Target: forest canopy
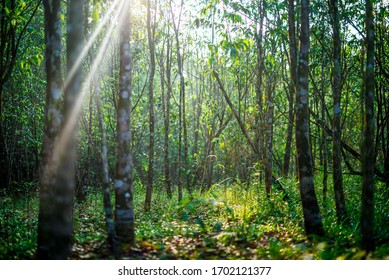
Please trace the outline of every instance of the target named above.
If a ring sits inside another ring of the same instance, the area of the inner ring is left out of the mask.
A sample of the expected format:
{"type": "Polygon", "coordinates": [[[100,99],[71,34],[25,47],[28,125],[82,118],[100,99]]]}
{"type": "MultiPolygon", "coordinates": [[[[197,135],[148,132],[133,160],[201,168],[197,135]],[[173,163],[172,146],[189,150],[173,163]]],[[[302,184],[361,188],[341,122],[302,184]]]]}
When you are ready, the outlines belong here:
{"type": "Polygon", "coordinates": [[[0,117],[0,259],[96,259],[123,258],[146,259],[388,259],[389,252],[389,1],[327,0],[209,0],[2,0],[0,6],[0,117]]]}

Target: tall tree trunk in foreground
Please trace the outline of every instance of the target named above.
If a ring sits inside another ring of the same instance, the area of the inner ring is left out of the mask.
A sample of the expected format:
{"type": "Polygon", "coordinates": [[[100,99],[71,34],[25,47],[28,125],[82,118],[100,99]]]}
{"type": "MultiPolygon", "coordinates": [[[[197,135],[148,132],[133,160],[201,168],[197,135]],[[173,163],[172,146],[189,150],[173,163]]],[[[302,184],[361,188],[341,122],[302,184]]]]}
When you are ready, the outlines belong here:
{"type": "Polygon", "coordinates": [[[76,65],[82,50],[83,36],[82,32],[83,14],[83,1],[70,0],[68,4],[67,41],[67,66],[68,78],[65,87],[64,110],[64,122],[60,129],[58,104],[61,94],[60,53],[61,47],[60,42],[61,38],[60,23],[60,1],[44,1],[45,13],[46,43],[47,99],[46,124],[46,132],[42,154],[42,173],[40,181],[41,186],[38,228],[38,244],[37,257],[44,259],[66,259],[70,253],[73,229],[72,223],[73,205],[73,198],[75,186],[75,169],[78,114],[74,114],[74,108],[78,100],[81,89],[81,67],[76,65]]]}
{"type": "Polygon", "coordinates": [[[366,19],[365,17],[366,31],[367,35],[365,40],[367,49],[364,104],[365,102],[364,119],[363,143],[362,148],[362,176],[363,180],[362,189],[362,208],[361,219],[362,241],[362,248],[368,251],[372,251],[375,249],[374,228],[374,171],[375,167],[374,136],[375,132],[374,101],[374,90],[375,86],[374,73],[374,61],[375,57],[374,52],[374,25],[373,4],[373,0],[366,0],[366,19]]]}
{"type": "Polygon", "coordinates": [[[117,114],[117,156],[116,161],[115,184],[115,228],[118,241],[123,249],[124,244],[133,244],[135,239],[134,224],[134,211],[132,177],[132,157],[130,148],[132,137],[130,127],[131,121],[131,117],[132,71],[133,67],[130,46],[130,1],[126,1],[121,9],[121,14],[119,18],[120,26],[120,54],[119,91],[119,96],[117,114]]]}
{"type": "Polygon", "coordinates": [[[53,248],[55,244],[52,222],[52,214],[54,209],[53,200],[55,184],[55,173],[54,166],[57,162],[53,156],[54,144],[57,140],[61,125],[61,119],[62,117],[60,112],[59,103],[62,93],[61,56],[61,21],[60,16],[61,12],[60,5],[60,1],[44,1],[45,37],[46,48],[45,52],[46,62],[46,77],[47,83],[46,88],[45,131],[42,148],[42,156],[39,181],[40,187],[40,196],[38,222],[37,255],[37,259],[47,259],[54,258],[53,248]]]}
{"type": "Polygon", "coordinates": [[[311,148],[309,140],[309,115],[308,92],[309,54],[310,43],[309,32],[309,0],[301,0],[301,23],[300,46],[298,72],[298,85],[296,93],[296,142],[297,154],[298,172],[300,187],[300,192],[303,209],[305,230],[307,235],[313,235],[324,236],[324,231],[318,203],[314,187],[311,148]]]}

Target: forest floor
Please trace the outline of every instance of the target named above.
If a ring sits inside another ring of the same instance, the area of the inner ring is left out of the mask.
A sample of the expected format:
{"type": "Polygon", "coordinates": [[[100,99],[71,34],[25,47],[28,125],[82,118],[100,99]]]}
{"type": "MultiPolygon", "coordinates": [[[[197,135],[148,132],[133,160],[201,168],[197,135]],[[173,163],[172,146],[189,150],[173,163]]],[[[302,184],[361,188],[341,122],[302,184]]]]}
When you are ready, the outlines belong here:
{"type": "MultiPolygon", "coordinates": [[[[136,225],[136,245],[124,248],[123,259],[185,259],[225,260],[242,259],[247,260],[268,259],[389,259],[389,206],[387,200],[376,200],[377,238],[377,251],[369,254],[359,248],[359,208],[351,208],[353,201],[349,201],[349,209],[355,209],[350,213],[351,225],[346,227],[336,224],[336,216],[330,199],[327,206],[321,203],[323,222],[326,232],[326,238],[308,240],[304,232],[301,205],[295,184],[285,185],[289,196],[286,201],[280,193],[275,193],[269,199],[264,193],[262,188],[240,184],[234,184],[227,186],[215,186],[205,193],[194,193],[178,203],[175,199],[168,199],[163,191],[155,191],[151,211],[144,213],[143,208],[143,195],[139,195],[135,201],[136,225]]],[[[31,198],[14,200],[7,198],[0,198],[4,207],[0,212],[0,259],[33,259],[35,254],[38,202],[37,196],[33,194],[31,198]]],[[[74,214],[74,243],[70,259],[114,259],[107,245],[107,239],[101,194],[96,190],[92,190],[85,200],[76,204],[74,214]]],[[[134,193],[143,194],[143,187],[136,184],[134,193]]]]}
{"type": "MultiPolygon", "coordinates": [[[[387,229],[378,243],[378,249],[373,253],[368,254],[359,248],[359,235],[358,222],[348,227],[337,226],[335,212],[328,210],[323,220],[327,233],[325,238],[307,238],[304,232],[302,218],[302,211],[297,192],[290,192],[288,201],[284,200],[281,194],[274,194],[269,200],[264,193],[253,187],[236,185],[232,186],[218,186],[203,194],[197,193],[183,200],[179,203],[173,200],[168,200],[164,194],[158,192],[154,198],[155,202],[150,212],[146,213],[142,210],[143,200],[135,204],[139,207],[136,218],[136,246],[125,248],[124,259],[220,259],[224,260],[243,259],[253,260],[258,259],[389,259],[389,241],[387,229]]],[[[95,217],[96,213],[93,209],[93,202],[81,204],[79,220],[83,222],[76,225],[76,244],[74,245],[71,258],[76,259],[108,259],[113,258],[109,251],[106,241],[105,229],[102,216],[95,217]],[[100,222],[100,227],[96,227],[96,220],[100,222]]]]}

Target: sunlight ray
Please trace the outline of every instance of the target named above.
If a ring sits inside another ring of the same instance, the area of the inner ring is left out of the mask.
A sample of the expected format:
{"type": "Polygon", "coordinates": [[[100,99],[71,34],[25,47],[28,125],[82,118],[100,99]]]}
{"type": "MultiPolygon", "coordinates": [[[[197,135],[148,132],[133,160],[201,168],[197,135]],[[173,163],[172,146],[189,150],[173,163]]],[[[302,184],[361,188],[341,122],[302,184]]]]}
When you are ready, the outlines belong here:
{"type": "MultiPolygon", "coordinates": [[[[80,56],[67,75],[67,76],[64,83],[64,87],[66,90],[67,84],[68,86],[70,80],[71,80],[84,59],[87,55],[93,43],[97,37],[100,33],[102,29],[110,18],[111,14],[114,12],[116,7],[118,6],[119,2],[121,2],[124,0],[113,0],[113,1],[107,12],[105,14],[101,21],[99,21],[99,22],[92,34],[87,41],[82,51],[80,56]]],[[[120,11],[120,8],[116,10],[120,11]]]]}
{"type": "MultiPolygon", "coordinates": [[[[76,127],[79,119],[78,117],[81,111],[84,97],[86,96],[87,88],[97,71],[98,67],[99,67],[109,43],[111,36],[113,32],[118,19],[119,19],[119,14],[122,14],[122,10],[125,5],[124,5],[127,0],[118,0],[120,3],[118,7],[119,12],[115,14],[114,20],[111,21],[109,28],[100,46],[99,46],[97,55],[83,84],[80,94],[78,94],[76,102],[74,107],[71,112],[71,116],[64,125],[57,142],[54,148],[53,155],[54,158],[58,160],[54,161],[58,164],[62,157],[65,152],[66,145],[71,137],[72,133],[76,127]]],[[[54,167],[56,170],[57,166],[54,167]]]]}

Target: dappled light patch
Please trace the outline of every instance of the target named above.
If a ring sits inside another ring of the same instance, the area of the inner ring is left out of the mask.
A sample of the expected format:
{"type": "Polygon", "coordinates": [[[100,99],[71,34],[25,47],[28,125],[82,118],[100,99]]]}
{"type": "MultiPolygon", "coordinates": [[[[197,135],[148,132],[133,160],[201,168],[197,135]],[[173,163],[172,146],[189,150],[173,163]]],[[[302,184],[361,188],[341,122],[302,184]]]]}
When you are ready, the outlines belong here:
{"type": "MultiPolygon", "coordinates": [[[[234,185],[227,187],[213,187],[211,192],[205,194],[194,192],[191,198],[186,198],[177,204],[175,200],[169,200],[165,193],[157,193],[158,198],[149,212],[143,212],[142,188],[136,187],[135,203],[136,215],[135,225],[136,233],[136,244],[124,246],[123,259],[176,259],[180,260],[191,259],[304,259],[388,259],[389,252],[387,239],[383,238],[378,241],[379,246],[376,252],[368,254],[358,247],[358,223],[351,223],[350,227],[337,225],[334,211],[327,210],[324,222],[328,237],[308,240],[303,229],[300,210],[292,204],[297,191],[285,183],[285,188],[290,194],[291,201],[287,202],[277,195],[267,199],[262,190],[234,185]]],[[[34,258],[35,251],[38,199],[33,196],[28,199],[20,199],[15,202],[3,196],[1,201],[6,207],[2,210],[0,218],[1,225],[0,232],[1,237],[0,258],[8,258],[27,259],[34,258]]],[[[109,249],[105,227],[102,194],[91,190],[83,203],[77,203],[74,212],[74,232],[73,245],[70,259],[114,259],[109,249]]],[[[377,208],[384,209],[384,205],[377,208]]]]}

